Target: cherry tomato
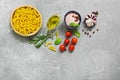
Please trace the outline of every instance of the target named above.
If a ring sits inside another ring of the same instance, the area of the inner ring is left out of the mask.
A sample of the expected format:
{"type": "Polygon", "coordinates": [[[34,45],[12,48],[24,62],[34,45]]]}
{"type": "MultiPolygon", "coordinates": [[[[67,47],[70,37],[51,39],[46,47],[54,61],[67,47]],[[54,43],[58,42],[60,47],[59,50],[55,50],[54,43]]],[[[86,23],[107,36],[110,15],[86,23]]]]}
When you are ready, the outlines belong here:
{"type": "Polygon", "coordinates": [[[72,38],[72,42],[71,40],[72,44],[76,44],[78,41],[78,39],[76,38],[72,38]]]}
{"type": "Polygon", "coordinates": [[[59,51],[66,51],[66,49],[65,45],[61,44],[63,45],[60,45],[59,49],[61,50],[59,51]]]}
{"type": "Polygon", "coordinates": [[[65,33],[66,38],[67,37],[68,38],[72,36],[72,32],[68,31],[65,33]]]}
{"type": "Polygon", "coordinates": [[[75,47],[74,46],[72,43],[69,47],[69,51],[73,51],[75,47]]]}
{"type": "Polygon", "coordinates": [[[69,39],[65,39],[64,42],[65,45],[67,45],[71,42],[70,41],[69,39]]]}

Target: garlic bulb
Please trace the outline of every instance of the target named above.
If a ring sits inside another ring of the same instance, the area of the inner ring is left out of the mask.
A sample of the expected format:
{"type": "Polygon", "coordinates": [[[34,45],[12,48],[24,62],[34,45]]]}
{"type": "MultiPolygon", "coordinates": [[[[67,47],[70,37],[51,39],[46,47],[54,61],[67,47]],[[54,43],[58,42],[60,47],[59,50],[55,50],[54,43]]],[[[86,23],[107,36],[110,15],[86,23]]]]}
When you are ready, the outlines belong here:
{"type": "Polygon", "coordinates": [[[85,23],[87,27],[91,27],[95,26],[97,21],[96,22],[97,19],[98,11],[96,12],[92,12],[92,14],[89,14],[85,17],[84,22],[85,23]]]}

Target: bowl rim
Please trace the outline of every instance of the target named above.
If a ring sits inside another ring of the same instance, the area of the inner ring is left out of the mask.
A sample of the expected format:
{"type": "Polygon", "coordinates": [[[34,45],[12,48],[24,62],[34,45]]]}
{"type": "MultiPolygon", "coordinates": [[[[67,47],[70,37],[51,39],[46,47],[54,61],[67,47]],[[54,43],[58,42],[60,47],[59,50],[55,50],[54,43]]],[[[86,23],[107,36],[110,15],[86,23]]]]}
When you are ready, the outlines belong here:
{"type": "Polygon", "coordinates": [[[70,13],[75,13],[80,17],[79,20],[80,20],[79,24],[80,24],[82,20],[80,19],[82,19],[80,13],[76,12],[78,11],[70,10],[72,11],[68,11],[64,16],[64,22],[67,26],[65,27],[72,29],[77,29],[73,27],[72,27],[69,25],[67,25],[66,20],[66,16],[70,13]]]}
{"type": "Polygon", "coordinates": [[[13,31],[19,35],[25,37],[33,36],[33,35],[37,34],[40,29],[41,29],[42,25],[42,16],[39,10],[36,8],[30,5],[21,5],[23,6],[19,6],[12,11],[12,13],[10,17],[10,23],[13,31]],[[40,16],[41,24],[40,22],[39,26],[36,31],[35,31],[30,34],[26,35],[22,34],[15,29],[13,24],[12,17],[14,13],[18,8],[25,7],[26,6],[32,8],[36,10],[40,16]]]}

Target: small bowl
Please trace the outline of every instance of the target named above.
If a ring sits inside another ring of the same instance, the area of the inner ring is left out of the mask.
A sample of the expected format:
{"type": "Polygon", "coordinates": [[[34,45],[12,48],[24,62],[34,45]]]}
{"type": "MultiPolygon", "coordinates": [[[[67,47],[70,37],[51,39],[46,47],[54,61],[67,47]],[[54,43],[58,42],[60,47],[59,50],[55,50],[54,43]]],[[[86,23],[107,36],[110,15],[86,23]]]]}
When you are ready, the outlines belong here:
{"type": "MultiPolygon", "coordinates": [[[[64,23],[65,23],[67,28],[70,29],[77,29],[77,27],[74,27],[69,25],[72,21],[67,23],[66,19],[67,20],[66,18],[73,17],[72,15],[68,16],[69,14],[73,13],[73,14],[78,16],[78,20],[77,24],[79,24],[80,26],[81,20],[81,15],[76,11],[70,11],[66,13],[64,17],[64,23]]],[[[68,21],[70,21],[69,19],[68,21]]],[[[72,20],[72,19],[71,18],[71,20],[72,20]]]]}
{"type": "Polygon", "coordinates": [[[42,24],[42,18],[41,14],[36,8],[29,5],[25,5],[20,7],[19,7],[14,10],[11,16],[10,22],[11,24],[11,26],[14,32],[21,36],[27,37],[35,35],[41,28],[42,24]]]}

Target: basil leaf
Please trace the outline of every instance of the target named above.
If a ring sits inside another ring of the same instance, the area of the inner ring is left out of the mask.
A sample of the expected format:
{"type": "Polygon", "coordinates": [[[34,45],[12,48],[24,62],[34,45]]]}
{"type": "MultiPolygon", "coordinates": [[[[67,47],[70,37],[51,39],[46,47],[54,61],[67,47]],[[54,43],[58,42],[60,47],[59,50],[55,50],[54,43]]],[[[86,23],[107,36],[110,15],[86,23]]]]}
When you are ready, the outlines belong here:
{"type": "Polygon", "coordinates": [[[71,21],[70,26],[75,27],[79,27],[81,25],[74,22],[72,22],[71,21]]]}
{"type": "Polygon", "coordinates": [[[62,39],[61,38],[57,38],[54,43],[55,45],[59,45],[62,41],[62,39]]]}
{"type": "Polygon", "coordinates": [[[75,25],[78,27],[81,25],[79,24],[75,25]]]}
{"type": "Polygon", "coordinates": [[[80,32],[77,30],[73,30],[73,34],[77,37],[79,38],[80,36],[80,32]]]}

